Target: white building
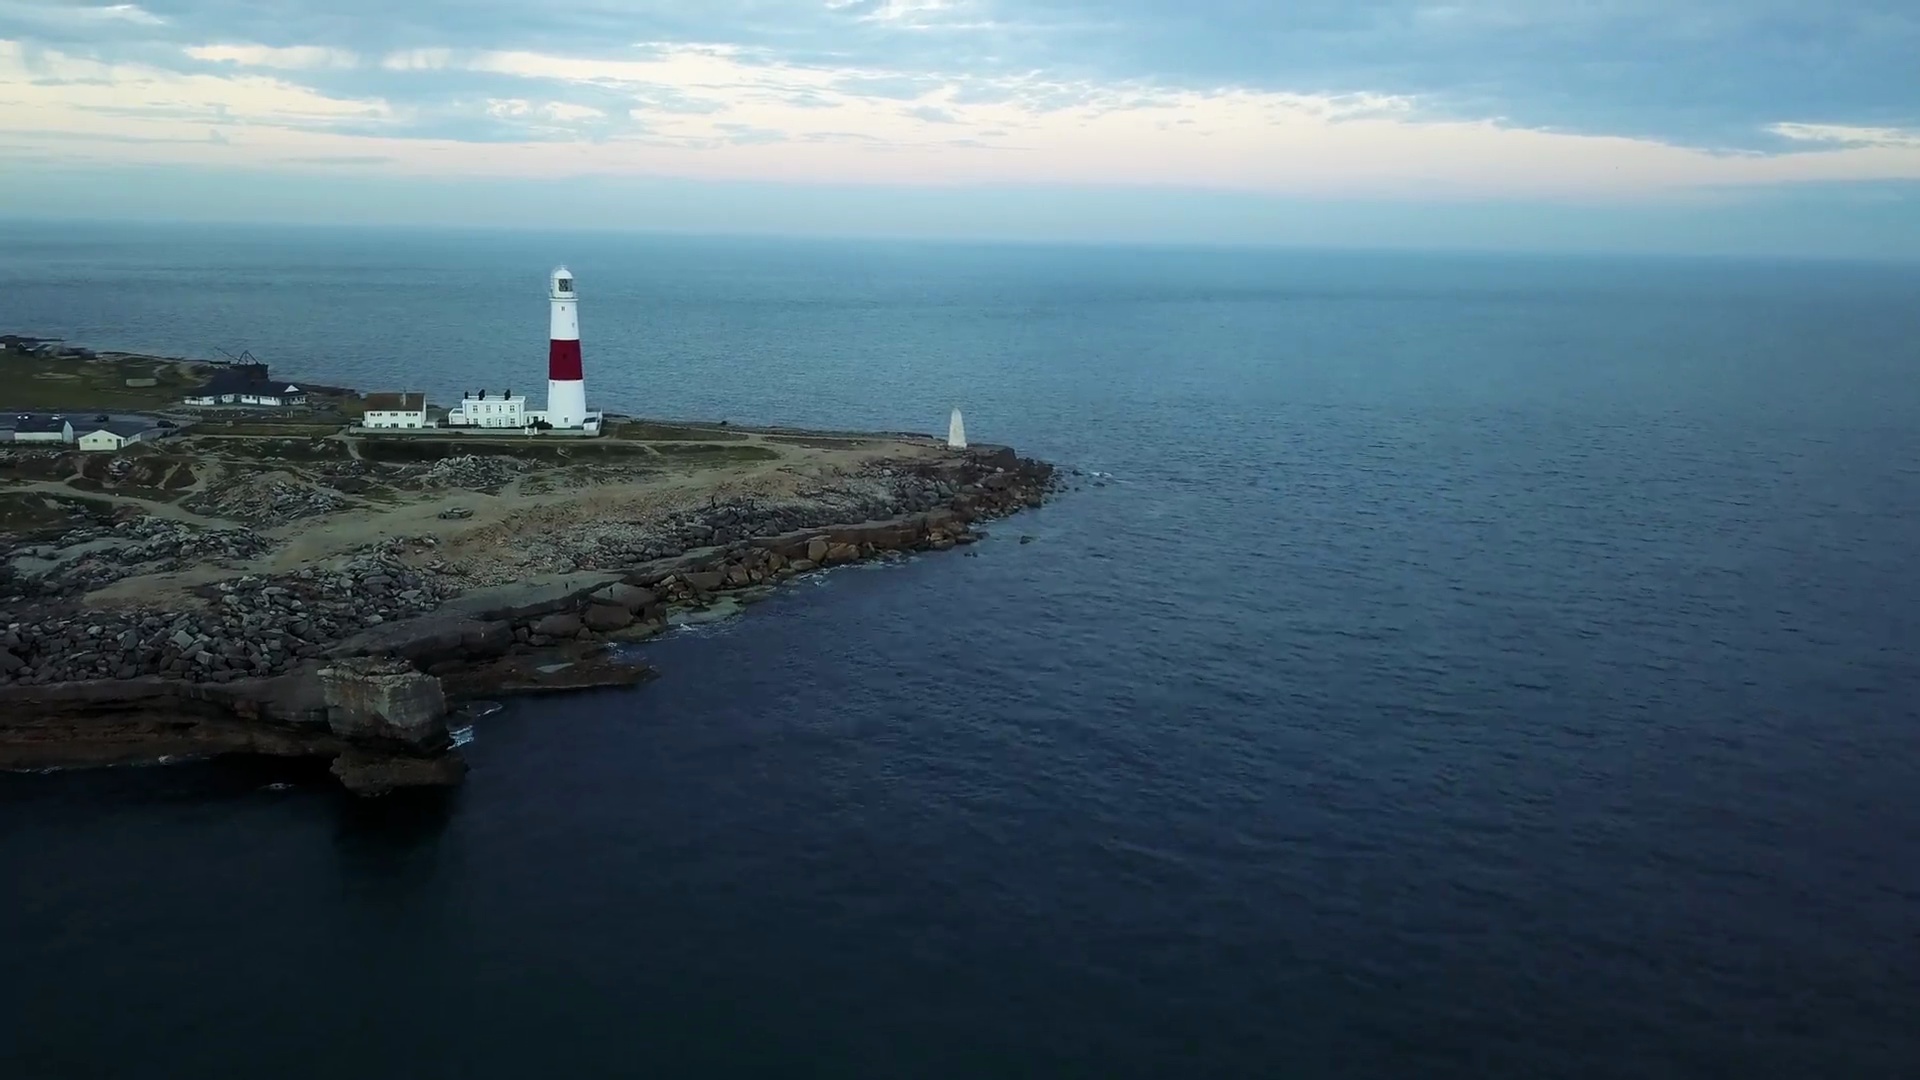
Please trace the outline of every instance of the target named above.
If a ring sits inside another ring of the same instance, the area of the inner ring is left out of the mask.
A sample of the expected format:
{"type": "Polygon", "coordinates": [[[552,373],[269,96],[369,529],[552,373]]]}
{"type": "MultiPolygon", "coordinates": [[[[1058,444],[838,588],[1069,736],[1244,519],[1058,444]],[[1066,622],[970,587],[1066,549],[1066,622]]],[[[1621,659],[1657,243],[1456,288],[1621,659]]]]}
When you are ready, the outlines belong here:
{"type": "Polygon", "coordinates": [[[240,405],[280,407],[306,404],[306,394],[296,385],[271,381],[264,375],[265,365],[249,365],[244,368],[220,372],[206,385],[186,395],[183,403],[193,406],[240,405]]]}
{"type": "Polygon", "coordinates": [[[271,406],[293,406],[306,404],[307,398],[305,392],[294,384],[264,384],[256,389],[241,394],[240,403],[245,404],[271,406]]]}
{"type": "Polygon", "coordinates": [[[156,425],[143,421],[108,421],[90,424],[81,428],[77,441],[79,449],[89,451],[118,451],[129,445],[158,438],[163,432],[156,425]]]}
{"type": "Polygon", "coordinates": [[[525,395],[515,395],[509,390],[497,394],[482,390],[477,393],[464,393],[461,402],[449,411],[446,422],[449,427],[527,428],[538,416],[527,411],[525,395]]]}
{"type": "Polygon", "coordinates": [[[423,429],[431,426],[428,420],[424,393],[375,393],[366,396],[361,426],[365,428],[408,429],[423,429]]]}
{"type": "Polygon", "coordinates": [[[30,415],[15,416],[11,424],[14,442],[61,443],[70,443],[74,441],[74,430],[70,421],[60,416],[30,415]]]}

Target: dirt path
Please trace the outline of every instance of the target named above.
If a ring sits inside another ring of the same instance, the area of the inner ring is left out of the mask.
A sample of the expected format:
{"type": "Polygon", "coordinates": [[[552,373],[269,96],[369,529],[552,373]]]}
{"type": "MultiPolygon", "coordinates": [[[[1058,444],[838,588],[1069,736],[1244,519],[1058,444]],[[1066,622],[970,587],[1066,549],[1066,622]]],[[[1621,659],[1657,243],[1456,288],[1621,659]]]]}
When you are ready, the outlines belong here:
{"type": "Polygon", "coordinates": [[[120,505],[137,506],[152,516],[185,522],[209,528],[237,528],[240,524],[227,519],[197,514],[169,502],[160,502],[103,491],[82,491],[63,482],[43,481],[31,481],[9,486],[7,492],[25,492],[99,501],[120,505]]]}

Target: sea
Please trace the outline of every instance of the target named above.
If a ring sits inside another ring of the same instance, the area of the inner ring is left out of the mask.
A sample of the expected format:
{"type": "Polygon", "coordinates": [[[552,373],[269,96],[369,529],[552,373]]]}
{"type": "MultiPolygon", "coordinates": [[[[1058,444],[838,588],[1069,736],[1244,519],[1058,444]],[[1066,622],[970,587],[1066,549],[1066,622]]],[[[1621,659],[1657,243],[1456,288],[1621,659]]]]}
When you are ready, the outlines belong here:
{"type": "Polygon", "coordinates": [[[667,418],[939,433],[959,406],[970,435],[1081,471],[1056,503],[996,524],[977,550],[825,574],[725,622],[680,630],[641,650],[663,675],[646,687],[513,702],[473,723],[468,783],[450,798],[354,801],[316,771],[247,761],[0,776],[0,1073],[8,1077],[1237,1077],[1894,1078],[1920,1073],[1920,264],[709,238],[632,234],[15,224],[0,225],[0,329],[106,348],[206,357],[251,352],[279,376],[453,398],[480,387],[543,394],[548,271],[563,262],[578,276],[587,391],[594,406],[667,418]]]}

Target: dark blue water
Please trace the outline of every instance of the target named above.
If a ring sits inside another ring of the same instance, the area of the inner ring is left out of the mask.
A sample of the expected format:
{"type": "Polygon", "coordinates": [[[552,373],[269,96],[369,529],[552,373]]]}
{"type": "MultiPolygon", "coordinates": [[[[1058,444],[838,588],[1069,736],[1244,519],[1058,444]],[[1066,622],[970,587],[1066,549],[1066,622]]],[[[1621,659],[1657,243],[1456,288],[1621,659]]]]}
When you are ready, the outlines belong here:
{"type": "Polygon", "coordinates": [[[162,230],[66,235],[16,225],[0,233],[0,328],[173,353],[248,348],[290,374],[446,395],[480,383],[540,389],[546,269],[564,260],[579,274],[589,391],[597,404],[661,415],[932,430],[960,403],[972,435],[1116,477],[1000,527],[978,555],[835,573],[721,627],[648,647],[666,676],[646,688],[513,706],[480,727],[470,782],[449,805],[356,805],[317,782],[278,792],[236,766],[0,777],[6,991],[0,1045],[7,1076],[1295,1076],[1894,1077],[1920,1073],[1920,575],[1920,269],[1897,267],[489,236],[162,230]]]}

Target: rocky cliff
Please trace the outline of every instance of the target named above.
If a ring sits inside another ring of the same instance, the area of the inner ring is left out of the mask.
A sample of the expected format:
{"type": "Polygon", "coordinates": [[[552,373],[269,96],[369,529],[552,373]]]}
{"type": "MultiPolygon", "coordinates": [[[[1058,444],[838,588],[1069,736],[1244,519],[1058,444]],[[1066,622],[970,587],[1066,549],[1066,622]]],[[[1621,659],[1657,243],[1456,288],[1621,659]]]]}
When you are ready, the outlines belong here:
{"type": "MultiPolygon", "coordinates": [[[[727,593],[752,592],[825,567],[913,551],[944,550],[975,540],[972,524],[1040,504],[1057,483],[1052,468],[993,446],[931,464],[876,469],[894,496],[874,501],[842,491],[813,501],[715,500],[700,512],[622,531],[594,521],[554,543],[575,550],[567,570],[464,591],[452,569],[405,561],[398,540],[329,571],[309,568],[276,577],[245,575],[208,587],[205,611],[92,612],[59,602],[62,580],[97,581],[112,573],[30,552],[38,589],[57,598],[13,596],[0,623],[0,768],[34,768],[240,752],[333,758],[335,774],[356,793],[459,782],[466,769],[447,732],[448,697],[632,683],[652,675],[646,665],[616,659],[604,645],[658,633],[673,610],[707,605],[727,593]]],[[[155,549],[144,533],[136,543],[95,545],[81,559],[128,551],[177,557],[171,540],[155,549]]]]}

